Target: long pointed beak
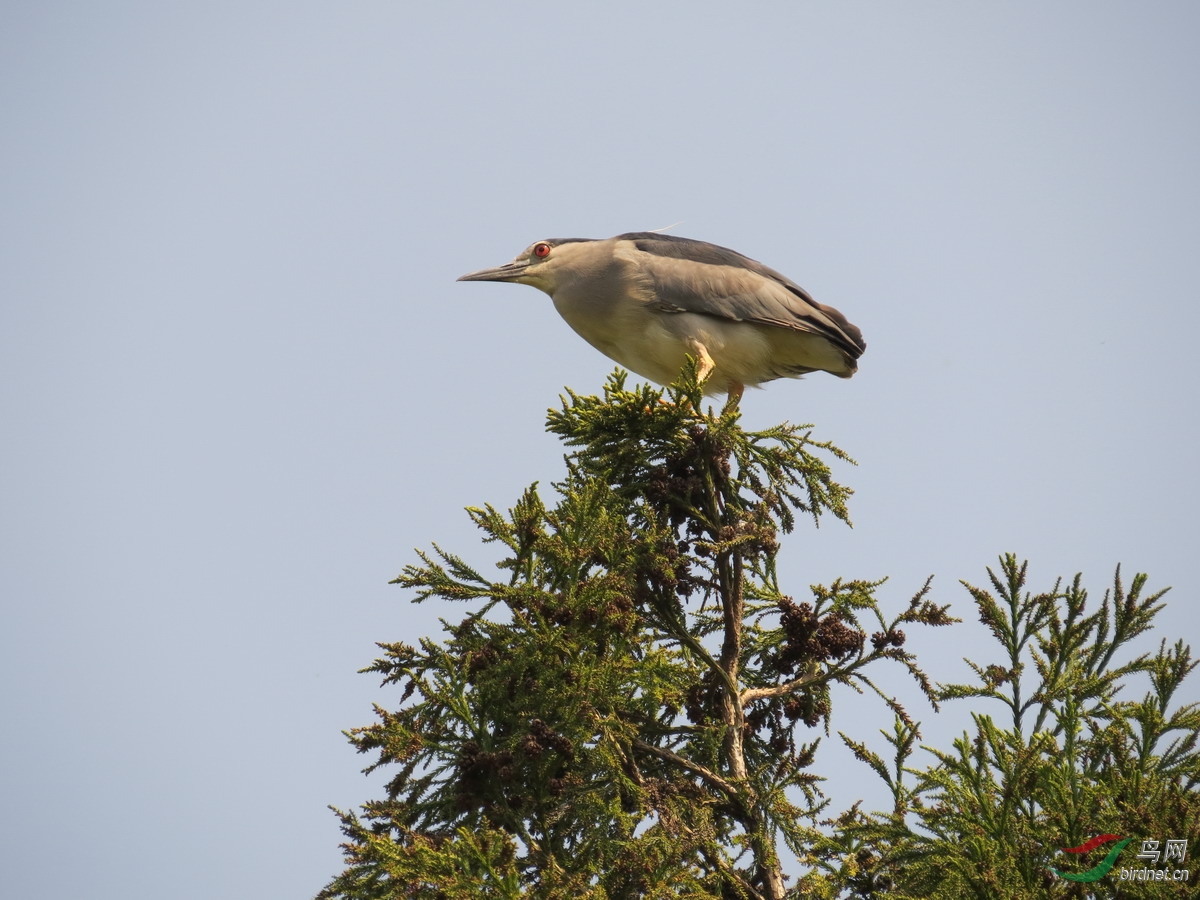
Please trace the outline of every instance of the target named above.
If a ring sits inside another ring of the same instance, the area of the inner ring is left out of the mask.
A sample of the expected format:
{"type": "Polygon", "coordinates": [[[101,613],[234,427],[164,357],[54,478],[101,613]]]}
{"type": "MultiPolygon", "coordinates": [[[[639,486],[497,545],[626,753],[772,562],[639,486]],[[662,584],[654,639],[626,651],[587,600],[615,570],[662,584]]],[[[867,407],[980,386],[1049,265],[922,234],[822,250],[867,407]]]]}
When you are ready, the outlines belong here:
{"type": "Polygon", "coordinates": [[[478,281],[511,282],[518,281],[528,267],[528,261],[518,260],[499,266],[481,270],[466,274],[458,278],[457,281],[478,281]]]}

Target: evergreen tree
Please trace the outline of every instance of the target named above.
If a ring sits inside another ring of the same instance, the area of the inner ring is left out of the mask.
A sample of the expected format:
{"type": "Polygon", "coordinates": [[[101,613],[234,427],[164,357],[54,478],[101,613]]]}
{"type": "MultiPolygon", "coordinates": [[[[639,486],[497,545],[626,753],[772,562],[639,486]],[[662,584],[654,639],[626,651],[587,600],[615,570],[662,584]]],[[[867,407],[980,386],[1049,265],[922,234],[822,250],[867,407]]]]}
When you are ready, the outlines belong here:
{"type": "Polygon", "coordinates": [[[832,444],[813,440],[806,425],[747,432],[739,426],[736,406],[704,414],[693,368],[668,395],[649,387],[626,389],[622,373],[612,375],[602,398],[569,394],[547,425],[571,450],[552,506],[531,486],[507,514],[489,506],[468,510],[486,540],[504,546],[499,577],[482,574],[462,556],[436,547],[395,579],[422,601],[430,597],[471,603],[461,622],[445,623],[445,639],[381,644],[383,654],[370,669],[399,691],[390,708],[376,707],[377,722],[349,733],[353,744],[391,774],[384,798],[341,816],[347,865],[320,898],[783,898],[788,891],[783,855],[806,859],[824,838],[817,819],[827,806],[815,764],[820,739],[811,730],[829,722],[836,684],[874,692],[906,723],[906,712],[868,675],[881,665],[900,666],[933,700],[933,688],[904,647],[906,626],[949,624],[949,615],[926,598],[928,583],[889,620],[880,607],[877,580],[836,581],[799,600],[783,593],[775,575],[781,534],[792,531],[796,514],[847,521],[848,489],[834,480],[829,462],[850,459],[832,444]]]}
{"type": "Polygon", "coordinates": [[[1172,703],[1195,663],[1183,642],[1134,656],[1129,645],[1151,629],[1165,591],[1147,594],[1142,574],[1126,588],[1119,573],[1097,609],[1089,612],[1081,577],[1036,594],[1026,589],[1027,566],[1009,554],[989,574],[991,591],[963,583],[1001,651],[997,660],[971,663],[972,684],[932,685],[905,647],[905,628],[956,622],[928,597],[930,582],[886,615],[878,581],[851,580],[811,586],[800,600],[783,592],[775,570],[782,539],[802,516],[848,520],[849,489],[834,480],[830,463],[853,462],[833,444],[813,440],[808,425],[744,431],[735,406],[705,413],[694,367],[667,394],[649,387],[627,389],[622,372],[612,375],[601,398],[570,393],[547,423],[570,450],[551,505],[532,485],[507,513],[490,506],[467,510],[485,540],[504,548],[497,572],[487,575],[437,544],[396,579],[418,603],[430,598],[465,602],[468,611],[438,639],[380,644],[383,654],[369,669],[396,693],[373,724],[349,732],[351,742],[389,776],[385,797],[340,816],[347,868],[319,894],[320,900],[527,898],[900,898],[1185,897],[1196,883],[1072,882],[1050,871],[1082,872],[1112,851],[1108,845],[1068,859],[1060,852],[1104,833],[1129,836],[1128,866],[1144,838],[1187,840],[1188,853],[1200,853],[1200,708],[1172,703]],[[887,762],[859,734],[838,736],[888,784],[892,809],[866,814],[857,805],[831,819],[817,761],[822,736],[829,732],[834,702],[856,704],[861,693],[875,693],[891,711],[887,762]],[[930,701],[971,701],[973,728],[946,749],[924,747],[928,765],[918,764],[919,724],[876,682],[889,666],[903,668],[930,701]],[[1150,683],[1140,701],[1123,697],[1137,677],[1150,683]]]}
{"type": "Polygon", "coordinates": [[[1146,575],[1137,574],[1127,589],[1118,571],[1096,610],[1089,613],[1081,576],[1038,593],[1026,590],[1027,564],[1007,554],[996,571],[988,569],[991,591],[965,583],[982,620],[1000,646],[999,658],[986,664],[970,662],[976,682],[938,686],[939,699],[973,701],[973,728],[946,750],[931,748],[935,761],[924,769],[914,765],[915,731],[900,720],[886,736],[894,751],[891,767],[861,743],[846,740],[892,789],[894,809],[867,817],[855,811],[842,820],[827,853],[830,860],[848,860],[831,880],[853,897],[1018,900],[1041,897],[1179,898],[1196,896],[1196,880],[1186,860],[1150,862],[1136,858],[1144,840],[1185,840],[1187,853],[1200,853],[1200,710],[1195,703],[1171,707],[1181,683],[1196,666],[1185,643],[1161,643],[1155,653],[1132,654],[1129,644],[1150,630],[1166,590],[1146,594],[1146,575]],[[1086,846],[1097,835],[1127,836],[1131,841],[1118,857],[1119,865],[1094,882],[1077,883],[1058,877],[1051,868],[1078,875],[1098,865],[1118,846],[1106,841],[1072,859],[1059,851],[1086,846]],[[1120,879],[1120,868],[1189,870],[1187,881],[1129,881],[1120,879]],[[1150,689],[1139,699],[1121,699],[1137,675],[1146,677],[1150,689]]]}

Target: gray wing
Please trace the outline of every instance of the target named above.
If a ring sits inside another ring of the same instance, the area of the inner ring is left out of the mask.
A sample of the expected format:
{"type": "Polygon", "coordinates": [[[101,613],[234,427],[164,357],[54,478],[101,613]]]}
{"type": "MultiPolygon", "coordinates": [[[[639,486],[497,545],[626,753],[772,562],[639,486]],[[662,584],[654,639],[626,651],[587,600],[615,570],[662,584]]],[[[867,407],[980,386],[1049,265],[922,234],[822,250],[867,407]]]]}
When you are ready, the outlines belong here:
{"type": "Polygon", "coordinates": [[[866,350],[862,334],[840,311],[818,302],[802,288],[778,272],[737,252],[705,242],[656,233],[630,233],[618,237],[633,243],[635,248],[648,256],[639,259],[643,276],[651,281],[657,298],[653,305],[664,312],[690,312],[732,320],[788,328],[824,337],[855,360],[866,350]]]}

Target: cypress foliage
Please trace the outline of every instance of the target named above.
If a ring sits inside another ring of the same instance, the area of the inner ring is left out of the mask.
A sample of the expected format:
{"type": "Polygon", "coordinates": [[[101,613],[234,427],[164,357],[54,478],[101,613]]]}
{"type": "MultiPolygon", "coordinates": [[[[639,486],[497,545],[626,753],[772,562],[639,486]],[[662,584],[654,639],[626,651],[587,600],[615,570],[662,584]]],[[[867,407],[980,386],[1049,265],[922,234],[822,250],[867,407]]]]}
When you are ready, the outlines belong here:
{"type": "Polygon", "coordinates": [[[935,760],[925,768],[914,765],[915,732],[899,720],[885,737],[895,750],[892,767],[862,744],[846,740],[891,788],[895,807],[887,813],[851,814],[841,821],[831,858],[855,861],[839,867],[834,881],[853,897],[1023,900],[1027,898],[1182,898],[1195,896],[1198,873],[1187,858],[1200,851],[1200,710],[1195,703],[1171,707],[1181,683],[1197,665],[1184,642],[1161,642],[1156,652],[1136,653],[1130,644],[1150,630],[1166,590],[1146,593],[1147,576],[1139,573],[1126,588],[1119,569],[1097,608],[1089,613],[1081,575],[1038,592],[1027,590],[1028,564],[1009,554],[1000,558],[998,570],[987,569],[991,590],[963,583],[999,648],[995,661],[969,662],[975,682],[938,686],[939,699],[972,702],[973,730],[963,733],[949,750],[929,748],[935,760]],[[1132,838],[1119,857],[1120,868],[1190,870],[1188,880],[1122,881],[1119,867],[1095,882],[1075,883],[1061,879],[1051,869],[1081,874],[1101,862],[1114,846],[1110,841],[1074,858],[1062,852],[1105,834],[1132,838]],[[1168,840],[1187,841],[1184,859],[1150,862],[1137,856],[1147,838],[1164,849],[1168,840]],[[1140,699],[1122,698],[1140,676],[1150,689],[1140,699]]]}
{"type": "Polygon", "coordinates": [[[415,601],[461,601],[467,611],[437,638],[379,644],[382,654],[369,668],[392,694],[372,724],[347,732],[351,743],[389,776],[384,797],[340,816],[346,868],[319,893],[319,900],[528,898],[598,900],[625,898],[877,898],[1184,897],[1188,884],[1071,883],[1051,873],[1052,865],[1078,872],[1104,858],[1105,846],[1081,861],[1057,853],[1103,833],[1182,839],[1199,853],[1200,709],[1170,704],[1195,663],[1183,642],[1131,657],[1128,644],[1150,630],[1164,591],[1146,595],[1143,574],[1126,589],[1119,574],[1097,610],[1088,613],[1081,578],[1036,594],[1026,590],[1027,567],[1010,554],[989,575],[991,591],[963,583],[1001,651],[995,661],[969,663],[975,682],[934,686],[905,647],[907,628],[957,622],[928,598],[930,582],[900,602],[884,600],[878,579],[812,585],[803,598],[785,594],[775,574],[781,543],[799,519],[848,521],[849,488],[836,481],[831,466],[853,460],[802,425],[745,431],[735,406],[705,413],[693,366],[672,389],[628,388],[619,369],[598,398],[569,392],[546,425],[566,445],[565,474],[547,500],[534,484],[506,512],[489,505],[467,510],[485,541],[504,548],[496,570],[482,573],[465,556],[434,545],[395,579],[415,601]],[[876,694],[885,706],[859,707],[839,721],[867,720],[890,707],[887,760],[858,735],[838,736],[892,791],[891,810],[830,815],[817,755],[836,703],[860,704],[862,693],[876,694]],[[919,728],[878,679],[910,676],[931,703],[969,701],[975,725],[947,750],[920,746],[919,728]],[[1131,677],[1148,677],[1151,690],[1139,701],[1119,695],[1131,677]]]}
{"type": "Polygon", "coordinates": [[[611,376],[602,397],[569,394],[547,424],[570,450],[552,505],[532,486],[507,513],[488,505],[468,511],[486,541],[500,543],[506,552],[496,574],[481,573],[462,556],[436,546],[395,580],[421,600],[465,600],[470,610],[438,640],[380,644],[383,654],[369,669],[398,690],[389,709],[376,707],[377,722],[348,733],[355,746],[391,774],[386,798],[341,816],[347,867],[321,894],[321,898],[626,898],[782,898],[787,890],[780,851],[809,856],[826,803],[814,764],[819,743],[812,730],[828,723],[836,683],[874,691],[903,719],[906,713],[867,674],[882,663],[901,667],[932,697],[932,686],[904,648],[904,627],[947,624],[952,620],[920,592],[889,619],[879,607],[877,581],[854,580],[814,586],[806,599],[784,595],[775,577],[780,541],[800,516],[848,520],[849,489],[835,481],[830,463],[851,460],[834,445],[812,439],[809,428],[786,425],[755,433],[740,428],[736,407],[705,414],[693,369],[667,395],[650,387],[627,389],[621,372],[611,376]]]}

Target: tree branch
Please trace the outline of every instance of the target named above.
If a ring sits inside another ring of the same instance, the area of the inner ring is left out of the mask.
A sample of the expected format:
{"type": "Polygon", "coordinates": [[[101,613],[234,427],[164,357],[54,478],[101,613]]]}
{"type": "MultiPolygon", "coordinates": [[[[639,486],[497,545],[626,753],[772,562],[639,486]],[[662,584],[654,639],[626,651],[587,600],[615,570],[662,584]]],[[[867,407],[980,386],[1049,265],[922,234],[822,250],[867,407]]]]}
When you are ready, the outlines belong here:
{"type": "Polygon", "coordinates": [[[738,788],[707,768],[670,750],[655,746],[639,738],[633,738],[633,745],[638,749],[675,764],[698,776],[712,787],[719,790],[740,806],[745,806],[745,800],[738,788]]]}
{"type": "Polygon", "coordinates": [[[743,708],[755,701],[777,697],[791,693],[797,689],[816,680],[820,674],[815,668],[810,672],[789,682],[768,688],[749,688],[742,692],[739,698],[743,708]]]}

